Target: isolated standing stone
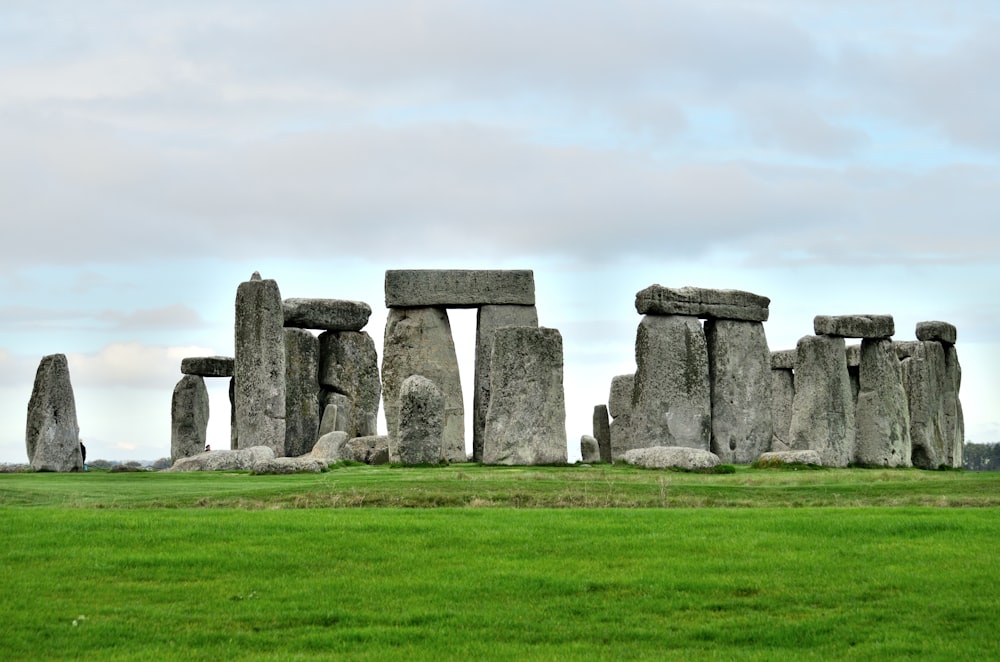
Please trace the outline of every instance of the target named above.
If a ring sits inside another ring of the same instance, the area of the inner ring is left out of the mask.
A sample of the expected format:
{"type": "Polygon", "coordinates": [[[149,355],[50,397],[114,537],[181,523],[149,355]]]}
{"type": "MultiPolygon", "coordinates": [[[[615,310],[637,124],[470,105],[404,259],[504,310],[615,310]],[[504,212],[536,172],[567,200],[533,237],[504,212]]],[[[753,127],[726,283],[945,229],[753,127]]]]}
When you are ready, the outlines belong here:
{"type": "Polygon", "coordinates": [[[83,470],[83,465],[73,389],[71,383],[67,360],[65,354],[53,354],[42,358],[38,367],[27,411],[26,442],[28,459],[33,471],[69,472],[83,470]]]}
{"type": "Polygon", "coordinates": [[[527,465],[567,462],[566,419],[563,380],[563,339],[556,328],[501,327],[495,333],[491,363],[491,393],[484,440],[483,464],[527,465]]]}
{"type": "Polygon", "coordinates": [[[535,306],[535,294],[533,272],[529,270],[387,270],[385,276],[385,300],[387,308],[416,307],[470,308],[486,305],[514,305],[535,306]]]}
{"type": "Polygon", "coordinates": [[[706,319],[723,319],[762,322],[768,320],[770,299],[753,293],[736,290],[710,289],[693,287],[669,288],[654,284],[636,294],[635,308],[640,315],[672,315],[696,317],[706,319]]]}
{"type": "Polygon", "coordinates": [[[616,462],[622,460],[626,451],[630,449],[632,408],[632,400],[634,388],[635,373],[613,377],[611,382],[608,405],[608,412],[612,419],[609,425],[612,460],[616,462]]]}
{"type": "Polygon", "coordinates": [[[910,421],[911,459],[913,466],[925,469],[936,469],[948,462],[948,446],[945,429],[944,394],[946,389],[947,369],[945,353],[942,344],[932,341],[895,342],[895,348],[901,360],[902,379],[907,398],[910,421]]]}
{"type": "Polygon", "coordinates": [[[297,457],[309,453],[317,439],[320,422],[319,347],[319,339],[309,331],[298,327],[284,329],[286,348],[286,433],[284,455],[291,457],[297,457]]]}
{"type": "Polygon", "coordinates": [[[610,421],[608,409],[606,405],[598,405],[594,407],[593,420],[593,436],[596,440],[598,445],[600,461],[604,463],[612,463],[611,442],[610,421]]]}
{"type": "Polygon", "coordinates": [[[442,308],[413,308],[409,309],[391,309],[387,317],[383,349],[382,368],[383,403],[389,432],[391,455],[397,455],[395,445],[398,441],[399,419],[399,395],[403,381],[411,375],[419,374],[431,380],[441,391],[445,400],[445,420],[444,447],[445,459],[450,462],[467,462],[464,437],[464,408],[458,364],[447,311],[442,308]]]}
{"type": "Polygon", "coordinates": [[[420,375],[412,375],[403,382],[400,392],[399,415],[399,461],[404,464],[437,464],[443,459],[444,401],[442,393],[433,382],[420,375]]]}
{"type": "Polygon", "coordinates": [[[854,459],[858,464],[891,467],[911,466],[911,451],[910,428],[907,400],[903,386],[900,364],[891,340],[885,339],[865,339],[862,343],[860,353],[860,388],[856,409],[856,428],[857,432],[854,459]]]}
{"type": "Polygon", "coordinates": [[[708,319],[704,328],[707,342],[711,397],[711,422],[712,426],[711,449],[724,463],[749,464],[770,448],[773,434],[772,409],[771,357],[762,323],[741,321],[708,319]]]}
{"type": "Polygon", "coordinates": [[[814,450],[819,452],[824,466],[835,467],[846,467],[853,455],[855,439],[854,409],[847,367],[845,343],[843,337],[827,336],[806,336],[798,341],[795,375],[795,393],[789,437],[792,450],[814,450]]]}
{"type": "Polygon", "coordinates": [[[367,323],[371,314],[371,308],[367,303],[354,301],[331,299],[290,298],[283,301],[284,325],[288,327],[334,331],[360,331],[367,323]]]}
{"type": "Polygon", "coordinates": [[[236,449],[242,449],[260,446],[270,447],[277,457],[283,455],[285,448],[285,414],[286,400],[285,377],[286,373],[283,306],[278,286],[274,279],[262,280],[256,271],[250,281],[240,283],[237,291],[235,311],[235,391],[236,449]]]}
{"type": "Polygon", "coordinates": [[[479,308],[477,316],[477,327],[473,408],[473,462],[480,462],[482,457],[482,448],[485,429],[485,424],[490,395],[490,365],[494,335],[497,328],[505,326],[516,326],[539,327],[536,306],[502,305],[485,305],[479,308]]]}
{"type": "Polygon", "coordinates": [[[659,446],[676,446],[710,450],[712,424],[707,345],[704,332],[697,318],[685,316],[647,316],[640,321],[636,339],[636,371],[631,416],[631,433],[626,449],[659,446]]]}
{"type": "Polygon", "coordinates": [[[345,430],[353,437],[374,434],[374,430],[369,431],[367,424],[368,420],[377,416],[382,388],[379,372],[378,357],[373,339],[365,332],[326,332],[319,336],[321,361],[320,372],[320,381],[323,387],[345,395],[350,411],[344,413],[351,419],[351,427],[345,430]]]}
{"type": "Polygon", "coordinates": [[[203,377],[189,374],[180,379],[173,390],[171,410],[171,463],[180,458],[192,456],[203,452],[206,444],[209,415],[209,395],[203,377]]]}
{"type": "Polygon", "coordinates": [[[210,357],[190,357],[182,359],[181,364],[181,373],[188,375],[193,375],[205,377],[232,377],[234,370],[234,359],[231,357],[214,356],[210,357]]]}
{"type": "Polygon", "coordinates": [[[601,461],[599,448],[597,440],[592,435],[582,435],[580,442],[581,460],[584,463],[596,463],[601,461]]]}

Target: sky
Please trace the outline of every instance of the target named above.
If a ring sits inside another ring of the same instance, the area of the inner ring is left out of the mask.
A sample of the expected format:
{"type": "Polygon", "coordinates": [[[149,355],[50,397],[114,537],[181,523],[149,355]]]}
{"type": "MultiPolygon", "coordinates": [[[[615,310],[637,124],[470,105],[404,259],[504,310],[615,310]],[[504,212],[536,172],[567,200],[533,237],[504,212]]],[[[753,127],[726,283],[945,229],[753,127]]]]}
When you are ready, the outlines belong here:
{"type": "MultiPolygon", "coordinates": [[[[255,271],[278,282],[283,296],[366,300],[374,310],[367,329],[380,351],[385,319],[383,280],[387,268],[533,269],[540,324],[559,329],[564,339],[568,450],[573,460],[614,375],[635,371],[636,292],[652,284],[740,289],[771,297],[768,345],[785,350],[813,331],[814,315],[893,314],[897,340],[913,339],[917,321],[944,320],[957,325],[967,440],[1000,442],[1000,85],[1000,4],[991,1],[779,0],[457,2],[453,0],[230,1],[5,0],[0,12],[0,462],[26,462],[25,418],[36,367],[44,354],[67,353],[87,458],[153,460],[170,454],[170,400],[182,357],[232,354],[235,289],[255,271]]],[[[470,422],[475,312],[451,313],[470,422]]],[[[208,439],[215,449],[229,446],[226,380],[214,380],[208,439]]]]}

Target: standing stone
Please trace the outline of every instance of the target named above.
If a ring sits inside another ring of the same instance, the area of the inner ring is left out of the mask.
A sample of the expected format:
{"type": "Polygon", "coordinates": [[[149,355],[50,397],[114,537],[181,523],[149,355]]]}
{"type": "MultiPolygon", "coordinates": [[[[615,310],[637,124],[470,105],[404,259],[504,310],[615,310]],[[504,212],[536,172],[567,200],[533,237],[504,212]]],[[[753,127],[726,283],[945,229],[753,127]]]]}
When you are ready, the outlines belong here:
{"type": "Polygon", "coordinates": [[[207,442],[207,426],[209,418],[209,396],[203,377],[187,374],[178,381],[173,391],[171,410],[171,464],[180,458],[193,456],[203,452],[207,442]]]}
{"type": "Polygon", "coordinates": [[[772,422],[771,357],[762,323],[741,321],[708,319],[704,328],[707,342],[711,397],[711,450],[723,463],[750,464],[762,453],[770,449],[773,432],[772,422]]]}
{"type": "Polygon", "coordinates": [[[387,270],[385,276],[385,299],[387,308],[418,307],[470,308],[486,305],[512,305],[535,306],[535,297],[533,272],[529,270],[387,270]]]}
{"type": "Polygon", "coordinates": [[[473,462],[481,462],[486,417],[490,395],[490,364],[494,335],[497,328],[505,326],[514,326],[539,327],[536,306],[502,305],[484,305],[479,308],[477,316],[477,327],[473,405],[473,462]]]}
{"type": "Polygon", "coordinates": [[[352,432],[356,427],[352,416],[353,408],[347,395],[332,391],[324,390],[321,395],[320,404],[325,416],[321,422],[321,429],[325,431],[321,435],[331,431],[343,431],[353,438],[352,432]]]}
{"type": "Polygon", "coordinates": [[[845,343],[843,337],[827,336],[806,336],[798,341],[795,375],[795,392],[789,436],[792,450],[814,450],[820,453],[825,467],[846,467],[853,455],[855,439],[854,409],[847,367],[845,343]]]}
{"type": "Polygon", "coordinates": [[[580,442],[581,456],[581,462],[589,464],[596,463],[601,461],[599,448],[597,440],[592,435],[582,435],[580,442]]]}
{"type": "Polygon", "coordinates": [[[631,440],[632,399],[634,388],[635,374],[628,374],[614,377],[611,382],[608,405],[608,412],[612,419],[609,426],[612,461],[618,462],[623,460],[625,452],[631,448],[631,440]]]}
{"type": "Polygon", "coordinates": [[[771,352],[772,413],[772,421],[773,433],[771,451],[782,452],[791,450],[789,435],[795,389],[794,384],[794,370],[796,355],[796,350],[783,350],[771,352]]]}
{"type": "Polygon", "coordinates": [[[399,459],[402,464],[438,464],[442,459],[444,424],[444,398],[441,392],[433,382],[420,375],[411,375],[401,385],[399,400],[399,459]]]}
{"type": "Polygon", "coordinates": [[[598,445],[598,452],[601,463],[612,463],[610,421],[608,407],[605,405],[598,405],[594,407],[593,420],[593,435],[598,445]]]}
{"type": "Polygon", "coordinates": [[[903,385],[900,364],[892,342],[887,339],[864,339],[860,351],[860,388],[856,409],[856,428],[857,432],[854,461],[863,465],[894,467],[911,466],[910,425],[906,395],[903,385]]]}
{"type": "Polygon", "coordinates": [[[352,438],[376,433],[374,429],[369,429],[367,422],[377,416],[382,388],[379,374],[378,357],[373,339],[365,332],[325,332],[319,336],[321,361],[320,370],[320,381],[323,387],[347,396],[349,411],[345,413],[352,422],[350,429],[345,430],[352,438]]]}
{"type": "Polygon", "coordinates": [[[309,331],[298,327],[284,329],[286,348],[286,432],[284,454],[289,457],[298,457],[310,452],[317,439],[320,422],[320,387],[318,378],[319,366],[319,339],[309,331]]]}
{"type": "Polygon", "coordinates": [[[707,344],[704,332],[697,318],[685,316],[646,316],[640,321],[636,341],[636,371],[631,418],[631,436],[625,450],[658,446],[674,446],[710,450],[712,426],[707,344]]]}
{"type": "Polygon", "coordinates": [[[858,399],[861,388],[860,376],[861,354],[861,345],[851,345],[846,347],[846,356],[848,372],[851,387],[852,399],[857,408],[858,399]]]}
{"type": "Polygon", "coordinates": [[[73,389],[71,383],[67,360],[65,354],[53,354],[42,358],[38,367],[27,411],[26,440],[28,460],[33,470],[58,472],[79,471],[83,469],[83,465],[73,389]]]}
{"type": "Polygon", "coordinates": [[[563,339],[556,328],[503,327],[496,330],[491,361],[491,393],[484,440],[483,459],[484,464],[525,465],[563,463],[567,461],[566,419],[563,380],[563,339]]]}
{"type": "Polygon", "coordinates": [[[901,359],[902,379],[907,398],[910,421],[911,461],[914,466],[925,469],[936,469],[948,463],[948,445],[946,437],[943,393],[946,389],[947,369],[945,351],[940,343],[932,341],[895,342],[896,353],[901,359]]]}
{"type": "Polygon", "coordinates": [[[235,376],[229,379],[229,387],[230,419],[230,450],[237,450],[238,443],[237,439],[238,431],[236,420],[235,391],[235,376]]]}
{"type": "Polygon", "coordinates": [[[961,468],[963,464],[964,434],[964,418],[959,397],[961,382],[961,370],[955,345],[941,343],[945,356],[945,377],[943,398],[944,432],[946,444],[946,463],[953,468],[961,468]]]}
{"type": "Polygon", "coordinates": [[[403,381],[411,375],[419,374],[431,380],[442,391],[445,401],[444,455],[448,462],[463,462],[467,460],[464,437],[464,408],[458,364],[447,311],[442,308],[413,308],[409,309],[391,309],[387,317],[383,350],[382,367],[383,402],[390,441],[390,455],[396,457],[399,425],[399,394],[403,381]]]}

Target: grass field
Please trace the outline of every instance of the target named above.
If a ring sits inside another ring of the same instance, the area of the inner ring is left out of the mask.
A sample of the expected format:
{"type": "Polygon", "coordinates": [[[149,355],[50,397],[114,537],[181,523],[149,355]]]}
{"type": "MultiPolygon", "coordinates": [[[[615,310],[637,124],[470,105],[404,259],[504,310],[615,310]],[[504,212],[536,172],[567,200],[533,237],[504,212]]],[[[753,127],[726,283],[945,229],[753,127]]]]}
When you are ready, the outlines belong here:
{"type": "Polygon", "coordinates": [[[957,472],[883,471],[764,471],[741,468],[729,476],[664,473],[614,466],[514,469],[455,466],[444,468],[345,467],[321,475],[253,476],[242,474],[0,474],[0,585],[4,659],[560,659],[987,659],[1000,656],[995,630],[1000,604],[1000,475],[957,472]]]}

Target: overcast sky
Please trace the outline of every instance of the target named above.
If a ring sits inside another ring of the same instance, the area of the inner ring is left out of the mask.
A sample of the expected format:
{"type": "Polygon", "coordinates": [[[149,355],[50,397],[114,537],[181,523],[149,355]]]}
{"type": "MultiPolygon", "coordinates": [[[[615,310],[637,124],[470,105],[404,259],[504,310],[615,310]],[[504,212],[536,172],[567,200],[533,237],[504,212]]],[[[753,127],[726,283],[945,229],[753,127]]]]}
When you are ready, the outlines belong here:
{"type": "MultiPolygon", "coordinates": [[[[535,271],[540,322],[564,335],[570,458],[579,457],[579,435],[590,432],[592,407],[606,400],[611,377],[634,370],[635,292],[653,283],[743,289],[771,297],[771,319],[765,326],[772,349],[792,348],[818,314],[893,313],[899,339],[912,339],[917,320],[946,320],[958,325],[967,436],[971,441],[1000,441],[1000,84],[1000,4],[991,1],[735,0],[586,2],[326,1],[6,1],[0,11],[0,461],[25,462],[25,410],[40,357],[67,353],[89,458],[152,459],[169,455],[171,393],[183,356],[232,353],[235,288],[255,270],[278,281],[283,296],[361,299],[375,310],[368,330],[380,348],[384,324],[383,273],[394,268],[529,268],[535,271]]],[[[452,315],[467,395],[471,393],[474,313],[452,315]]],[[[210,444],[228,448],[228,403],[224,383],[214,384],[210,444]]]]}

